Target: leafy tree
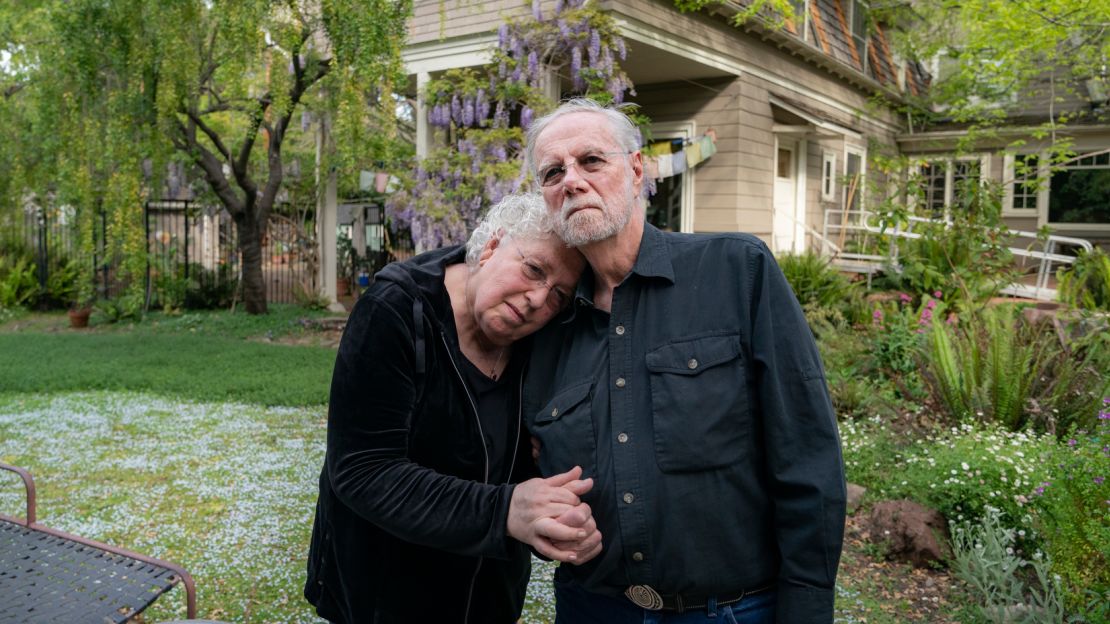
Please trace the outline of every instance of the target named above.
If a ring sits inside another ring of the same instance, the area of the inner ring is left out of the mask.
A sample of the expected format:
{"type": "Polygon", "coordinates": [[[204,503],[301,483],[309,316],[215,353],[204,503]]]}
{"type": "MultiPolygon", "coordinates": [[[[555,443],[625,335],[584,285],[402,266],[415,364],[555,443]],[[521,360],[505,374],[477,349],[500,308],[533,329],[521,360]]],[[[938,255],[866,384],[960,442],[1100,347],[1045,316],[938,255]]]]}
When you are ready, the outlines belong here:
{"type": "MultiPolygon", "coordinates": [[[[905,57],[923,60],[936,59],[936,74],[929,89],[911,106],[918,123],[955,122],[969,128],[961,146],[969,147],[986,138],[996,136],[999,128],[1012,122],[1014,115],[1022,115],[1031,102],[1041,98],[1048,106],[1041,120],[1023,118],[1021,122],[1035,126],[1030,133],[1035,139],[1051,139],[1050,161],[1057,164],[1071,157],[1071,141],[1058,133],[1064,126],[1082,116],[1105,116],[1110,78],[1106,68],[1110,52],[1110,2],[1103,0],[916,0],[911,3],[894,3],[874,10],[875,18],[907,25],[895,34],[896,44],[905,57]],[[1088,99],[1091,106],[1062,108],[1059,103],[1070,95],[1088,99]]],[[[1011,148],[1021,147],[1025,139],[1008,142],[1011,148]]]]}
{"type": "Polygon", "coordinates": [[[295,127],[295,110],[309,106],[330,114],[347,138],[327,166],[349,166],[394,158],[398,148],[393,146],[393,86],[404,80],[399,53],[412,0],[45,0],[0,7],[0,46],[8,58],[1,81],[8,100],[23,98],[16,106],[7,101],[1,114],[21,120],[35,148],[9,166],[18,171],[6,188],[9,204],[21,202],[27,192],[77,207],[78,221],[85,224],[101,210],[107,219],[111,250],[123,258],[122,277],[131,278],[132,292],[141,287],[140,273],[145,271],[145,239],[142,226],[142,201],[160,185],[159,174],[170,159],[184,160],[200,171],[211,193],[227,208],[237,225],[245,309],[254,314],[267,312],[260,250],[267,220],[285,180],[283,148],[295,127]]]}

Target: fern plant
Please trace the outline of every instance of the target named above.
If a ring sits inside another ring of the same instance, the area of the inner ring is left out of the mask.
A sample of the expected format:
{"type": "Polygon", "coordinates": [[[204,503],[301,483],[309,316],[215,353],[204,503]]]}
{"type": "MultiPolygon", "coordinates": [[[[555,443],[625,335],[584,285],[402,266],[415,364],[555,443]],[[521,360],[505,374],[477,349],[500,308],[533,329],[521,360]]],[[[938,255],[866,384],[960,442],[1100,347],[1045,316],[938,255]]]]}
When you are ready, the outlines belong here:
{"type": "Polygon", "coordinates": [[[1061,301],[1072,307],[1081,309],[1110,311],[1110,257],[1098,247],[1091,251],[1080,253],[1074,264],[1059,271],[1058,276],[1059,287],[1058,296],[1061,301]]]}
{"type": "Polygon", "coordinates": [[[1081,338],[1063,338],[1052,324],[1029,325],[1020,321],[1012,307],[996,307],[983,310],[957,327],[933,318],[926,342],[924,371],[927,383],[936,402],[956,420],[978,419],[999,424],[1014,432],[1031,424],[1041,429],[1061,433],[1074,426],[1090,425],[1090,410],[1110,389],[1110,378],[1104,374],[1110,364],[1110,339],[1098,331],[1081,338]]]}

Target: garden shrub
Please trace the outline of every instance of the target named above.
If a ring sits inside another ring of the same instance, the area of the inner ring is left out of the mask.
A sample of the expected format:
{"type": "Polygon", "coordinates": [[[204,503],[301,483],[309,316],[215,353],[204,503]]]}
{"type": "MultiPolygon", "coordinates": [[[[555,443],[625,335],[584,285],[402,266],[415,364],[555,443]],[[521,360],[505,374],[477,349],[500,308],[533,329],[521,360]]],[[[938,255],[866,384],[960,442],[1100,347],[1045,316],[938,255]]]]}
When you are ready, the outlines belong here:
{"type": "Polygon", "coordinates": [[[1089,252],[1081,252],[1074,264],[1058,271],[1058,296],[1060,300],[1075,308],[1090,310],[1110,311],[1110,257],[1098,247],[1089,252]]]}
{"type": "Polygon", "coordinates": [[[777,257],[777,261],[800,304],[804,307],[810,305],[825,309],[838,310],[847,304],[854,291],[853,283],[835,268],[830,265],[830,260],[812,252],[807,252],[800,254],[785,254],[777,257]]]}
{"type": "Polygon", "coordinates": [[[1038,550],[1029,561],[1024,558],[1017,547],[1017,531],[1003,524],[998,509],[988,507],[984,516],[976,523],[966,521],[952,524],[952,537],[953,555],[951,568],[955,576],[965,583],[978,603],[980,614],[989,622],[1001,624],[1063,624],[1064,612],[1060,597],[1060,577],[1051,573],[1052,562],[1038,550]],[[1037,581],[1027,583],[1029,577],[1037,581]]]}
{"type": "Polygon", "coordinates": [[[1110,591],[1110,477],[1110,405],[1104,403],[1096,429],[1076,432],[1064,442],[1057,445],[1047,460],[1052,475],[1033,491],[1032,501],[1035,508],[1034,521],[1045,542],[1045,547],[1052,558],[1055,572],[1064,579],[1069,609],[1081,609],[1087,588],[1100,595],[1110,591]]]}
{"type": "Polygon", "coordinates": [[[0,308],[17,308],[24,307],[32,303],[39,291],[39,284],[35,262],[28,257],[22,256],[16,257],[0,256],[0,308]]]}
{"type": "MultiPolygon", "coordinates": [[[[916,224],[914,230],[921,237],[909,239],[899,237],[896,241],[899,251],[897,263],[887,268],[879,282],[880,286],[913,293],[943,292],[947,305],[962,312],[981,307],[1003,287],[1014,282],[1017,275],[1008,246],[1009,233],[1001,217],[1002,190],[999,184],[982,184],[977,181],[959,188],[956,194],[961,203],[950,208],[947,222],[938,218],[933,223],[916,224]]],[[[888,199],[877,208],[878,222],[887,232],[900,223],[903,230],[907,227],[910,210],[901,200],[888,199]]],[[[909,189],[915,192],[924,188],[920,181],[910,180],[909,189]]],[[[871,253],[887,253],[886,248],[871,253]]],[[[877,242],[887,238],[877,237],[877,242]]]]}
{"type": "Polygon", "coordinates": [[[72,306],[77,299],[78,281],[81,269],[78,262],[70,258],[51,256],[51,265],[48,270],[46,289],[40,294],[38,305],[42,308],[64,308],[72,306]]]}
{"type": "Polygon", "coordinates": [[[930,324],[923,368],[928,387],[935,402],[958,422],[974,419],[998,423],[1014,432],[1031,424],[1042,430],[1065,431],[1074,424],[1090,424],[1092,408],[1110,387],[1110,377],[1104,374],[1110,362],[1110,341],[1098,332],[1063,343],[1052,325],[1045,323],[1031,325],[1018,318],[1015,308],[999,306],[970,314],[959,324],[942,323],[935,317],[930,324]]]}
{"type": "MultiPolygon", "coordinates": [[[[1055,443],[1055,437],[1031,432],[1009,432],[998,428],[967,423],[924,436],[907,439],[899,437],[883,419],[875,418],[860,421],[841,423],[840,427],[846,472],[849,480],[865,486],[876,496],[889,499],[908,498],[935,509],[950,520],[960,521],[979,518],[985,514],[988,506],[998,509],[1009,526],[1019,527],[1024,531],[1032,528],[1032,517],[1029,506],[1036,487],[1048,480],[1049,468],[1045,462],[1055,443]]],[[[1032,539],[1032,535],[1022,534],[1022,539],[1032,539]]]]}
{"type": "Polygon", "coordinates": [[[216,309],[230,307],[235,298],[239,288],[239,276],[234,267],[226,263],[221,263],[214,269],[208,269],[197,262],[190,265],[188,288],[185,294],[184,306],[189,309],[216,309]]]}
{"type": "Polygon", "coordinates": [[[928,335],[927,366],[931,374],[927,376],[935,395],[957,421],[976,415],[988,421],[994,421],[1013,431],[1024,425],[1025,405],[1033,383],[1030,374],[1038,354],[1037,341],[1020,339],[1021,328],[1015,328],[1016,318],[1012,308],[994,307],[978,313],[977,318],[958,327],[952,327],[933,318],[928,335]]]}

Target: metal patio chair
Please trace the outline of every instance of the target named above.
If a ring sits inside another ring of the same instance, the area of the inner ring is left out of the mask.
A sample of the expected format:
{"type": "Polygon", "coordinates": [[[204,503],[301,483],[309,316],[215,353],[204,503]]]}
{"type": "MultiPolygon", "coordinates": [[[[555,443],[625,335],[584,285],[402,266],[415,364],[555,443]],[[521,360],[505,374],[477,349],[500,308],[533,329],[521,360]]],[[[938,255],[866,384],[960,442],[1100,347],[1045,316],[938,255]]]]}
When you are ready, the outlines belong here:
{"type": "Polygon", "coordinates": [[[195,587],[191,575],[178,565],[47,527],[37,523],[35,489],[31,475],[24,469],[0,463],[0,468],[18,474],[24,483],[26,494],[26,517],[22,520],[0,513],[0,624],[122,624],[129,621],[177,584],[185,586],[188,619],[196,619],[195,587]]]}

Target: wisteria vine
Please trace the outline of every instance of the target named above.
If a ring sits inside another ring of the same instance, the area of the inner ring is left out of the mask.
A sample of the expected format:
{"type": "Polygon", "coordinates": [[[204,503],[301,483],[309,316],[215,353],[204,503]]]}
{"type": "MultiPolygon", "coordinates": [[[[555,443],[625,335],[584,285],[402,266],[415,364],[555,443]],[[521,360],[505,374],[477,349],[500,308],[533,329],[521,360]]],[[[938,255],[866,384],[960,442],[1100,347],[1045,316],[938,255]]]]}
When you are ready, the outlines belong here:
{"type": "Polygon", "coordinates": [[[395,229],[409,228],[414,242],[426,250],[463,241],[486,208],[523,186],[529,179],[522,167],[523,133],[535,117],[548,111],[554,105],[545,95],[545,81],[554,76],[569,87],[570,95],[585,95],[604,103],[622,103],[626,93],[635,94],[632,83],[620,67],[628,52],[612,18],[581,0],[557,1],[551,13],[545,17],[537,0],[533,2],[531,16],[507,21],[499,28],[497,46],[492,50],[491,63],[479,69],[452,70],[428,84],[423,95],[429,121],[441,146],[416,165],[410,174],[402,177],[402,188],[390,197],[385,207],[395,229]]]}

